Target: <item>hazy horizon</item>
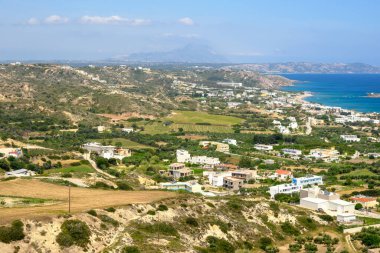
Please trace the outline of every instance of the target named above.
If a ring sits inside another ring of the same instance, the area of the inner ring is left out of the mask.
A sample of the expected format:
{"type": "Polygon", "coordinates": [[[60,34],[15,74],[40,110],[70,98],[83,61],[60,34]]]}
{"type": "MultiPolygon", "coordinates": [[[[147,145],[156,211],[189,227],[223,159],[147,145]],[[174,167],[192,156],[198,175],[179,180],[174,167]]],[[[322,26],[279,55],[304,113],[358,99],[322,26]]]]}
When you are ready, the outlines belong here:
{"type": "Polygon", "coordinates": [[[113,0],[105,2],[97,0],[67,1],[54,1],[40,0],[29,2],[18,0],[12,1],[0,0],[0,31],[2,35],[0,46],[0,61],[14,60],[25,61],[98,61],[111,58],[126,57],[135,54],[145,54],[177,51],[189,45],[207,47],[210,54],[226,59],[226,63],[302,62],[325,63],[353,63],[358,62],[380,66],[380,46],[377,42],[380,38],[380,17],[376,14],[380,6],[380,2],[368,1],[284,1],[274,0],[265,2],[244,0],[238,1],[175,1],[171,0],[157,1],[148,0],[138,1],[125,1],[113,0]]]}

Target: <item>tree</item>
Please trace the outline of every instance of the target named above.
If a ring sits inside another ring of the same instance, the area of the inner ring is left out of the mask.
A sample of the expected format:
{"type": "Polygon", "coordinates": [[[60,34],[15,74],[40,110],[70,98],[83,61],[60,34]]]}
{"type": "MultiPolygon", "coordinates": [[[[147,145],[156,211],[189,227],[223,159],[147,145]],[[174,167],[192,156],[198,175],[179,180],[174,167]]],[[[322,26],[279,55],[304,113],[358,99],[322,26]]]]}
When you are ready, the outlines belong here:
{"type": "Polygon", "coordinates": [[[252,166],[252,162],[250,158],[245,156],[241,157],[241,158],[239,162],[239,167],[244,168],[251,168],[252,166]]]}
{"type": "Polygon", "coordinates": [[[359,210],[363,208],[363,205],[361,203],[357,203],[355,206],[355,210],[359,210]]]}

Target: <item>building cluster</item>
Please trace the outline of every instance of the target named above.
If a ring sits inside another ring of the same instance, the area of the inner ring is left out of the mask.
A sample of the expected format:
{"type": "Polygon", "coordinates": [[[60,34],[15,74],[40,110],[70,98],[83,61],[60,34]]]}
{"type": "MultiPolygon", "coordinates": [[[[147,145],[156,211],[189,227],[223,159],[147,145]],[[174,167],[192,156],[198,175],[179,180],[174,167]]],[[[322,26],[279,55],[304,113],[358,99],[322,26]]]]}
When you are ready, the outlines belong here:
{"type": "Polygon", "coordinates": [[[191,156],[189,152],[185,150],[177,150],[176,153],[176,158],[178,163],[186,163],[202,165],[214,166],[220,164],[220,162],[219,158],[210,157],[204,156],[191,156]]]}
{"type": "Polygon", "coordinates": [[[130,157],[132,153],[130,149],[127,149],[110,145],[101,145],[100,143],[94,142],[89,142],[91,143],[87,143],[82,146],[83,149],[90,153],[95,153],[104,158],[109,159],[113,158],[115,159],[119,159],[121,160],[126,157],[130,157]]]}
{"type": "Polygon", "coordinates": [[[308,176],[297,178],[292,178],[292,182],[290,183],[281,184],[269,187],[269,191],[271,198],[273,198],[278,194],[291,194],[295,192],[298,192],[305,187],[307,187],[315,185],[319,185],[323,184],[323,180],[321,176],[311,175],[312,176],[308,176]]]}

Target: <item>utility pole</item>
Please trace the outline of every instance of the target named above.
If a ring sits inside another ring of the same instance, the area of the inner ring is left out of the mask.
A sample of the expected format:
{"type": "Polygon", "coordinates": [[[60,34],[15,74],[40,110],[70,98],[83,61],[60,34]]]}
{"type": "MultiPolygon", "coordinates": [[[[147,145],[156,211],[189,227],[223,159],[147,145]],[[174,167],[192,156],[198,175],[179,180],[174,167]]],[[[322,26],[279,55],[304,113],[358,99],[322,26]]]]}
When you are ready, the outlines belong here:
{"type": "Polygon", "coordinates": [[[69,181],[69,213],[71,213],[71,185],[69,181]]]}

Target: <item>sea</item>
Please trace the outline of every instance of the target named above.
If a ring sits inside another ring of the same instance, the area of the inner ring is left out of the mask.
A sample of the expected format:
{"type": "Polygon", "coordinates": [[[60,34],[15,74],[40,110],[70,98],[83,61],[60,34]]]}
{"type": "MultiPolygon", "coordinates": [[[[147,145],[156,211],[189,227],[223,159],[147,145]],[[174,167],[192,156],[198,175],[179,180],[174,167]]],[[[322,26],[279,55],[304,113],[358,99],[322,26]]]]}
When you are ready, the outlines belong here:
{"type": "Polygon", "coordinates": [[[368,93],[380,93],[380,74],[282,74],[282,76],[295,81],[294,86],[288,86],[282,87],[282,90],[293,92],[308,91],[312,93],[312,96],[305,98],[306,101],[317,103],[324,105],[341,107],[345,109],[355,110],[361,112],[375,112],[380,113],[380,98],[374,98],[366,97],[368,93]]]}

